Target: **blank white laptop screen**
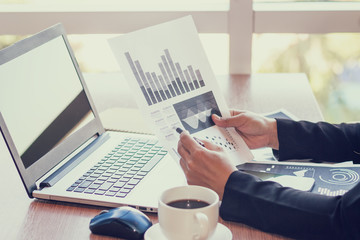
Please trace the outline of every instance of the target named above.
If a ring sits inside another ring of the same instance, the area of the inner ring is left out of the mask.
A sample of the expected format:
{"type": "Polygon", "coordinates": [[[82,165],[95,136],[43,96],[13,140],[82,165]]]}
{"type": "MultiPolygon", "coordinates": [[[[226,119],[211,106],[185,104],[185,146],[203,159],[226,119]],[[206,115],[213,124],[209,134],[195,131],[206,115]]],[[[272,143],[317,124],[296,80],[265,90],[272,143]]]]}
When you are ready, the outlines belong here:
{"type": "Polygon", "coordinates": [[[73,63],[69,55],[64,49],[66,47],[62,35],[2,65],[0,69],[0,109],[16,147],[23,162],[25,169],[29,167],[37,160],[59,143],[63,139],[93,119],[94,117],[73,63]],[[52,57],[48,58],[40,57],[44,55],[52,57]],[[22,69],[22,71],[17,71],[17,69],[22,69]]]}

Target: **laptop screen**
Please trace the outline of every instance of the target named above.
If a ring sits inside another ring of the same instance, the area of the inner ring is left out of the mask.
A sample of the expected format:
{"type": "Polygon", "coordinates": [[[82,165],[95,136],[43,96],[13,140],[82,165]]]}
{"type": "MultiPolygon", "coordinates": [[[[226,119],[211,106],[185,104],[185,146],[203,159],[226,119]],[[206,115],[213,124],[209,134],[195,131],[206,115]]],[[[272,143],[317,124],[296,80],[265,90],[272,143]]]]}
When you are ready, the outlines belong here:
{"type": "Polygon", "coordinates": [[[43,44],[24,53],[0,65],[0,109],[15,146],[25,168],[29,167],[69,136],[95,118],[85,93],[77,72],[62,35],[60,35],[43,44]]]}

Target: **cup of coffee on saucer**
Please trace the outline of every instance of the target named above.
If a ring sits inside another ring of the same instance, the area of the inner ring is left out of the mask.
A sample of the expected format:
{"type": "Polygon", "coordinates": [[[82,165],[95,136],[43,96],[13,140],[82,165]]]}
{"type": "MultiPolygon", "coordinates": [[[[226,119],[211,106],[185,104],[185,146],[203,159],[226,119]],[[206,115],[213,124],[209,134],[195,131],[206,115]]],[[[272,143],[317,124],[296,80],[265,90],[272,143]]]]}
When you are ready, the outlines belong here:
{"type": "Polygon", "coordinates": [[[145,239],[148,240],[162,239],[175,240],[203,240],[207,239],[214,240],[221,239],[225,240],[232,239],[231,231],[226,227],[218,222],[219,216],[219,198],[216,192],[208,188],[190,185],[172,188],[164,191],[159,199],[158,206],[158,217],[159,223],[152,226],[145,234],[145,239]]]}

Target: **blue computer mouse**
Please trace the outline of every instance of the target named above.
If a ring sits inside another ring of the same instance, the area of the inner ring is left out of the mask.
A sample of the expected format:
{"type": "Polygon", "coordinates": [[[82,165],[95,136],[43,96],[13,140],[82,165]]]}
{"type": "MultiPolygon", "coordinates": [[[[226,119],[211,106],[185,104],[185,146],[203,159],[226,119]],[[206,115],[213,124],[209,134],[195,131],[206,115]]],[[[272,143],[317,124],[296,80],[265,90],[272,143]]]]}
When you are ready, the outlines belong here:
{"type": "Polygon", "coordinates": [[[95,234],[104,235],[127,239],[143,239],[145,231],[152,226],[152,223],[148,217],[143,213],[135,208],[125,206],[103,211],[92,219],[91,218],[90,224],[90,228],[91,232],[95,234]]]}

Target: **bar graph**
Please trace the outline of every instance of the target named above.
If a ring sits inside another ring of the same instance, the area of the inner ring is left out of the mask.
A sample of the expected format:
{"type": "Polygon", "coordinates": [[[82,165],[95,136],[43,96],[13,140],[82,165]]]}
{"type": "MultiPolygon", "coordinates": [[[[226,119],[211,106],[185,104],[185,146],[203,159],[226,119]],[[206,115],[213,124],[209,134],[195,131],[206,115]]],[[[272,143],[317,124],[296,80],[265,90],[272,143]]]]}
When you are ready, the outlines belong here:
{"type": "Polygon", "coordinates": [[[197,89],[205,86],[205,82],[201,74],[200,70],[195,68],[191,65],[187,65],[186,67],[182,67],[179,62],[174,62],[172,57],[168,49],[164,49],[162,54],[157,61],[158,71],[145,71],[138,60],[133,60],[129,52],[124,53],[139,86],[143,94],[148,105],[153,105],[197,89]]]}

